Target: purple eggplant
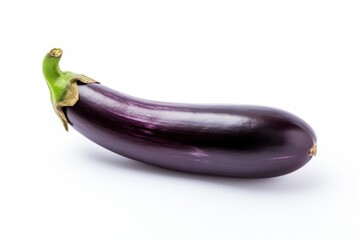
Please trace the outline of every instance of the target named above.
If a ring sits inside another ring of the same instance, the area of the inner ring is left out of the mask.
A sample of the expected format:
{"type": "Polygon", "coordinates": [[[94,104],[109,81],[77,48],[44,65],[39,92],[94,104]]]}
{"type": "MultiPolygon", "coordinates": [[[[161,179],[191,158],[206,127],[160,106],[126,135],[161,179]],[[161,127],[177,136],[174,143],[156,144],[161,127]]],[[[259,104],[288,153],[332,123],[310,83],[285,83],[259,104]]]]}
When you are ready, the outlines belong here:
{"type": "Polygon", "coordinates": [[[198,174],[248,178],[262,178],[278,176],[293,172],[307,163],[317,152],[316,135],[310,126],[300,118],[286,111],[266,107],[239,105],[202,105],[158,102],[137,98],[115,91],[100,84],[94,80],[83,75],[60,71],[58,64],[62,54],[61,49],[53,49],[46,56],[43,63],[43,71],[49,87],[54,108],[66,128],[68,123],[75,129],[89,139],[103,147],[126,157],[146,163],[169,169],[198,174]]]}

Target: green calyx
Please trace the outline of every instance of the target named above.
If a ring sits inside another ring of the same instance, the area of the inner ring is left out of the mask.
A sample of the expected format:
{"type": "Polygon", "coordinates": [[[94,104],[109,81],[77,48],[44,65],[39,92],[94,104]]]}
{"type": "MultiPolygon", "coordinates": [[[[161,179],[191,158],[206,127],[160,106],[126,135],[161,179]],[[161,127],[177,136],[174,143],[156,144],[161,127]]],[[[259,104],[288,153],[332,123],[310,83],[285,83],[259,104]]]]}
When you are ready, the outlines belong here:
{"type": "Polygon", "coordinates": [[[79,99],[78,82],[86,83],[98,83],[98,82],[90,78],[83,75],[70,72],[62,72],[59,67],[59,63],[62,55],[62,50],[58,48],[54,48],[46,55],[43,61],[43,73],[51,94],[51,101],[54,109],[56,113],[61,120],[66,130],[68,130],[68,121],[63,111],[63,107],[74,106],[79,99]]]}

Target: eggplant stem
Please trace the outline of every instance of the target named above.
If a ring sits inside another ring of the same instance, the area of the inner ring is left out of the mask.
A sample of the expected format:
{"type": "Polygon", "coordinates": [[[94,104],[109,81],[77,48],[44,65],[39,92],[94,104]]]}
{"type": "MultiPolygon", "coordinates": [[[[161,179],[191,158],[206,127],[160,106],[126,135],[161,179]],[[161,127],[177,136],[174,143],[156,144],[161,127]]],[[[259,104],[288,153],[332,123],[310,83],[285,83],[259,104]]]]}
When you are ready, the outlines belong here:
{"type": "Polygon", "coordinates": [[[68,130],[68,121],[64,113],[62,108],[72,106],[77,102],[79,98],[78,87],[77,82],[79,81],[85,84],[90,83],[98,83],[98,82],[90,78],[83,75],[70,72],[62,72],[59,67],[59,63],[63,52],[60,48],[54,48],[46,55],[43,61],[43,73],[50,91],[51,97],[51,101],[54,109],[56,113],[62,122],[66,130],[68,130]]]}
{"type": "Polygon", "coordinates": [[[57,48],[53,48],[49,53],[51,56],[56,58],[61,57],[62,53],[63,53],[62,50],[63,49],[57,48]]]}

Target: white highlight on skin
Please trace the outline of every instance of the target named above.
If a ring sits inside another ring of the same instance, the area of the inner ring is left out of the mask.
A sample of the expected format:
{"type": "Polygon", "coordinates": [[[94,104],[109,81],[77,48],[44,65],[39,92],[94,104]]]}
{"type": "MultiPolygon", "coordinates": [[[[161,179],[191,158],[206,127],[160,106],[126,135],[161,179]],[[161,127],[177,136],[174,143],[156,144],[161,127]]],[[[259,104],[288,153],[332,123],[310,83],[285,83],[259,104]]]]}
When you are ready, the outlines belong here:
{"type": "Polygon", "coordinates": [[[291,155],[293,156],[287,156],[277,157],[269,158],[272,160],[285,159],[287,159],[295,157],[295,155],[291,155]]]}
{"type": "Polygon", "coordinates": [[[191,151],[190,154],[198,158],[194,160],[197,162],[204,163],[208,163],[209,161],[205,158],[209,155],[205,153],[201,150],[197,148],[193,148],[194,150],[195,151],[191,151]]]}

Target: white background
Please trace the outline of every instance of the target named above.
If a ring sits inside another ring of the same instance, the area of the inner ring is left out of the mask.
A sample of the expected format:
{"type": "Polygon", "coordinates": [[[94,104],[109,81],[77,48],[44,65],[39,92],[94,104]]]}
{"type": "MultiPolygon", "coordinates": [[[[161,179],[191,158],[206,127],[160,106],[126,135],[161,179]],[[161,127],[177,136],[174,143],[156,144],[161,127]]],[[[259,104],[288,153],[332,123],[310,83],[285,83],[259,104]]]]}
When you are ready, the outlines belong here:
{"type": "Polygon", "coordinates": [[[194,1],[41,1],[9,0],[1,3],[1,40],[0,181],[0,239],[53,240],[88,239],[197,239],[360,239],[359,109],[360,51],[360,1],[194,1]],[[287,176],[261,180],[246,180],[198,176],[174,172],[145,165],[114,154],[92,143],[73,130],[65,132],[51,107],[48,90],[41,72],[42,57],[53,47],[61,47],[64,52],[61,64],[62,69],[85,74],[117,90],[140,97],[163,101],[203,103],[241,103],[273,106],[291,111],[308,122],[318,134],[318,156],[301,169],[287,176]]]}

